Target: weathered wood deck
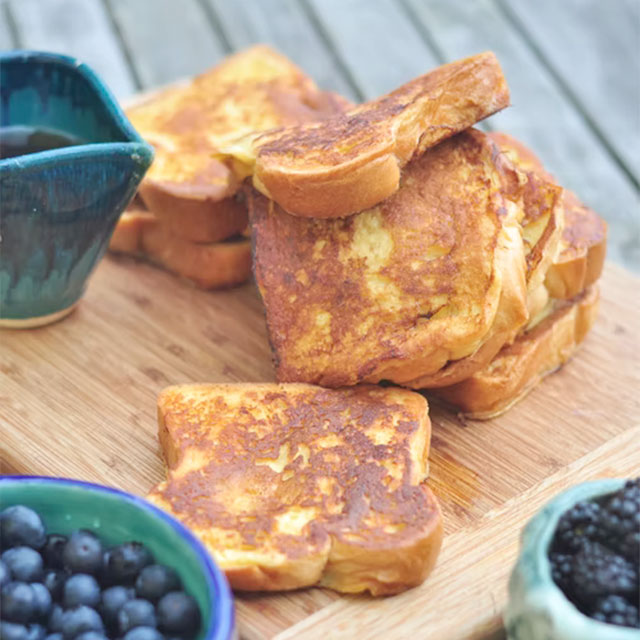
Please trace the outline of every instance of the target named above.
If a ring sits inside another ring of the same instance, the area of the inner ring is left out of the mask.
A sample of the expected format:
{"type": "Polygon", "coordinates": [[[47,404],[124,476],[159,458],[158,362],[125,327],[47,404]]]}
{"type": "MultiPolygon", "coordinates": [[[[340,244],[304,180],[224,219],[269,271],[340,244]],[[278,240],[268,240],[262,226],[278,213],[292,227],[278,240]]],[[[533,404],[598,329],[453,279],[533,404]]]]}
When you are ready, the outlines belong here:
{"type": "Polygon", "coordinates": [[[634,0],[354,0],[0,0],[0,48],[42,49],[68,53],[86,61],[102,75],[119,98],[205,70],[229,52],[259,41],[273,44],[309,72],[320,84],[360,101],[384,92],[440,63],[487,49],[494,50],[502,63],[512,91],[512,107],[487,121],[485,127],[511,132],[532,147],[560,180],[608,220],[610,227],[609,258],[640,272],[640,2],[634,0]]]}

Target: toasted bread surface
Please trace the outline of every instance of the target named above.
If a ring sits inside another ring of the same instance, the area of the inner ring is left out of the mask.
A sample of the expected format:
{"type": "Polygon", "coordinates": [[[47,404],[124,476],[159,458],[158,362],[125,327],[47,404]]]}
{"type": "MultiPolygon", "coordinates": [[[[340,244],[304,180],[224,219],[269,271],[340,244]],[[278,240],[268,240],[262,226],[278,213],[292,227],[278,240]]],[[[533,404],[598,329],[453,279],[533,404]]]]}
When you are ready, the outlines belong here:
{"type": "Polygon", "coordinates": [[[255,275],[264,303],[279,380],[312,382],[332,387],[386,379],[402,384],[439,371],[449,360],[457,360],[473,354],[488,337],[499,312],[504,341],[526,323],[526,269],[515,201],[508,206],[501,190],[502,162],[493,145],[480,131],[468,130],[430,150],[405,167],[401,189],[378,207],[343,219],[306,219],[286,214],[276,204],[255,192],[250,198],[255,275]],[[502,298],[510,302],[501,306],[502,298]]]}
{"type": "Polygon", "coordinates": [[[565,229],[560,253],[546,274],[545,285],[553,298],[571,299],[598,280],[603,269],[606,253],[607,225],[594,211],[583,205],[573,193],[565,190],[564,200],[565,212],[565,229]]]}
{"type": "Polygon", "coordinates": [[[427,149],[508,105],[509,95],[505,79],[493,53],[486,52],[438,68],[375,100],[355,107],[343,115],[329,118],[321,123],[305,124],[267,133],[255,139],[253,156],[248,162],[255,158],[254,186],[292,214],[311,217],[337,217],[349,215],[372,207],[394,193],[399,187],[401,170],[411,159],[419,156],[427,149]]]}
{"type": "MultiPolygon", "coordinates": [[[[607,225],[596,213],[584,205],[573,192],[564,188],[562,199],[564,214],[564,225],[557,256],[547,270],[545,276],[545,285],[551,297],[561,299],[571,299],[579,294],[599,278],[604,262],[606,250],[607,225]]],[[[555,182],[554,177],[546,171],[538,157],[518,140],[505,133],[494,132],[488,134],[515,165],[525,171],[536,174],[548,182],[555,182]]]]}
{"type": "MultiPolygon", "coordinates": [[[[475,352],[460,359],[449,361],[438,371],[404,382],[404,386],[417,389],[450,386],[470,376],[487,365],[505,344],[510,344],[523,328],[523,319],[525,312],[530,325],[546,306],[548,295],[543,284],[546,273],[558,253],[564,221],[562,205],[562,189],[532,172],[522,172],[503,158],[494,160],[500,169],[501,191],[507,208],[511,209],[519,223],[526,263],[526,278],[527,284],[526,313],[523,308],[521,295],[521,272],[510,270],[507,262],[499,270],[503,278],[502,291],[493,323],[483,342],[475,352]]],[[[508,233],[517,233],[511,227],[508,233]]],[[[501,254],[502,259],[506,259],[507,254],[501,254]]],[[[499,154],[499,149],[495,148],[494,153],[499,154]]]]}
{"type": "Polygon", "coordinates": [[[131,208],[122,214],[110,242],[109,248],[112,252],[128,254],[145,259],[189,280],[199,287],[206,289],[218,289],[239,285],[251,277],[251,250],[249,238],[241,236],[235,236],[223,242],[202,244],[193,243],[176,236],[172,229],[167,227],[150,212],[142,209],[131,208]]]}
{"type": "Polygon", "coordinates": [[[436,396],[459,409],[463,414],[476,419],[488,419],[503,413],[535,387],[545,376],[553,372],[571,357],[592,326],[597,314],[599,295],[598,287],[594,284],[572,301],[559,301],[554,311],[548,315],[531,330],[521,336],[511,345],[504,347],[488,366],[459,383],[452,386],[439,389],[435,392],[436,396]]]}
{"type": "MultiPolygon", "coordinates": [[[[127,114],[139,133],[154,146],[156,153],[154,162],[141,184],[140,192],[149,209],[160,217],[193,216],[197,219],[186,224],[182,230],[187,240],[215,242],[219,237],[189,234],[200,217],[224,213],[214,204],[235,194],[245,176],[237,173],[232,166],[216,156],[219,147],[237,139],[273,128],[321,119],[344,110],[348,102],[333,94],[320,91],[310,78],[283,56],[266,46],[258,45],[229,57],[213,69],[197,77],[187,85],[168,89],[129,109],[127,114]]],[[[242,222],[238,222],[234,232],[242,228],[242,222]]]]}
{"type": "Polygon", "coordinates": [[[292,589],[319,583],[344,592],[394,593],[422,582],[435,562],[443,534],[438,503],[424,483],[431,430],[425,399],[407,390],[367,386],[332,391],[304,384],[212,384],[169,387],[158,397],[159,437],[168,467],[168,478],[149,493],[149,499],[181,520],[197,534],[226,573],[233,588],[244,590],[269,590],[292,589]]]}
{"type": "Polygon", "coordinates": [[[139,189],[139,193],[148,209],[153,212],[167,230],[176,236],[188,241],[202,244],[219,242],[244,231],[248,223],[246,203],[238,194],[215,201],[211,199],[199,200],[180,196],[162,189],[158,189],[144,182],[139,189]]]}

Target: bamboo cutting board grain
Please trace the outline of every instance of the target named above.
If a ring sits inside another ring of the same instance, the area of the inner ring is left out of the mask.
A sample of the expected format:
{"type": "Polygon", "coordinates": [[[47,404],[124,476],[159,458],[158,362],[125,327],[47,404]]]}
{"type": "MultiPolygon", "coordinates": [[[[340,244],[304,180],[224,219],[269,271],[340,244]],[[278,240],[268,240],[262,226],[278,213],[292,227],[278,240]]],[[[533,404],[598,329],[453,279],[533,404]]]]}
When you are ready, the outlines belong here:
{"type": "MultiPolygon", "coordinates": [[[[505,416],[489,422],[466,421],[432,406],[433,431],[430,482],[444,509],[446,537],[436,570],[423,586],[392,598],[342,597],[326,590],[312,589],[286,594],[237,596],[236,603],[241,637],[250,640],[269,638],[416,638],[451,639],[500,637],[508,574],[515,558],[521,527],[546,499],[571,484],[600,476],[627,476],[640,473],[640,308],[637,301],[640,280],[615,266],[607,264],[601,285],[602,295],[600,317],[576,358],[547,380],[505,416]]],[[[168,384],[210,381],[271,381],[273,376],[261,305],[252,284],[225,292],[201,292],[163,271],[130,259],[107,257],[96,271],[84,300],[68,319],[42,329],[0,332],[0,472],[68,476],[108,484],[142,495],[163,477],[163,466],[156,435],[156,395],[168,384]]]]}

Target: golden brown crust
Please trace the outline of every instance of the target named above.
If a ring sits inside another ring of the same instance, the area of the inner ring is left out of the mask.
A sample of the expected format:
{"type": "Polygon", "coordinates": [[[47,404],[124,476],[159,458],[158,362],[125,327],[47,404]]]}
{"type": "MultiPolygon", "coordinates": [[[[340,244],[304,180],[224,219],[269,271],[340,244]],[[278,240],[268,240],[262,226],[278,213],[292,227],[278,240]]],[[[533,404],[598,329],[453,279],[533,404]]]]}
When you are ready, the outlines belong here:
{"type": "Polygon", "coordinates": [[[494,147],[480,131],[468,130],[430,150],[404,168],[402,188],[378,207],[343,219],[319,220],[290,216],[258,193],[250,196],[250,215],[254,240],[254,273],[265,304],[270,337],[275,353],[279,380],[312,382],[330,387],[387,379],[402,384],[438,372],[449,360],[458,360],[474,353],[489,337],[496,321],[496,350],[527,322],[525,266],[517,216],[522,213],[516,202],[508,207],[500,187],[503,167],[494,147]]]}
{"type": "Polygon", "coordinates": [[[184,239],[200,242],[214,242],[224,238],[219,232],[228,227],[227,237],[243,228],[244,206],[236,206],[239,218],[231,222],[229,209],[231,201],[227,200],[237,192],[245,175],[244,170],[217,155],[220,148],[238,139],[250,137],[268,129],[318,120],[343,111],[349,103],[334,94],[320,91],[310,78],[283,56],[266,46],[259,45],[227,58],[217,66],[197,77],[188,84],[167,89],[128,109],[127,114],[139,133],[155,147],[155,161],[144,178],[140,190],[147,205],[157,216],[173,220],[177,217],[187,216],[186,224],[175,223],[175,231],[184,239]],[[217,207],[215,203],[226,200],[225,206],[217,207]]]}
{"type": "Polygon", "coordinates": [[[146,206],[162,223],[165,228],[174,236],[196,243],[215,243],[240,233],[246,229],[248,218],[245,201],[237,195],[220,200],[198,199],[175,193],[153,182],[147,181],[140,186],[139,193],[146,206]]]}
{"type": "Polygon", "coordinates": [[[168,479],[153,489],[148,498],[180,519],[200,537],[227,575],[233,588],[243,590],[269,590],[292,589],[319,583],[346,592],[394,593],[422,582],[434,564],[441,542],[441,516],[437,501],[425,485],[430,433],[428,406],[422,396],[402,389],[365,386],[339,390],[329,390],[302,384],[215,384],[169,387],[159,397],[159,436],[168,466],[168,479]]]}
{"type": "Polygon", "coordinates": [[[224,242],[204,244],[192,243],[174,235],[171,229],[167,229],[154,215],[147,211],[138,209],[131,209],[122,214],[110,242],[109,249],[113,252],[124,253],[148,260],[180,276],[205,289],[216,289],[234,286],[243,283],[251,277],[251,251],[250,242],[247,238],[239,237],[224,242]]]}
{"type": "Polygon", "coordinates": [[[564,202],[565,206],[565,231],[563,235],[563,244],[559,255],[546,274],[545,285],[552,297],[560,299],[571,299],[598,280],[601,274],[606,254],[607,224],[594,211],[583,205],[573,193],[565,190],[564,202]]]}
{"type": "MultiPolygon", "coordinates": [[[[596,213],[581,203],[574,193],[565,189],[563,193],[564,225],[558,254],[546,272],[545,285],[551,297],[559,299],[571,299],[598,280],[603,267],[606,251],[607,225],[596,213]]],[[[536,174],[545,180],[555,183],[554,177],[545,170],[538,157],[522,143],[508,134],[495,132],[489,135],[509,157],[514,164],[523,170],[536,174]]]]}
{"type": "Polygon", "coordinates": [[[388,95],[355,107],[342,116],[330,118],[323,122],[292,127],[260,136],[254,143],[257,155],[254,174],[254,186],[290,213],[301,216],[325,218],[346,216],[374,206],[397,191],[400,183],[400,171],[411,159],[419,156],[427,149],[508,105],[509,95],[505,79],[493,53],[486,52],[438,68],[408,83],[388,95]]]}
{"type": "Polygon", "coordinates": [[[390,545],[383,549],[360,546],[344,539],[335,539],[319,585],[345,593],[357,593],[363,591],[368,591],[375,596],[395,594],[422,583],[427,577],[434,567],[441,547],[443,535],[443,524],[439,505],[435,497],[426,485],[421,485],[420,489],[424,494],[424,500],[435,515],[428,520],[419,535],[398,547],[390,545]]]}
{"type": "MultiPolygon", "coordinates": [[[[502,192],[508,205],[518,210],[526,264],[527,297],[525,309],[522,303],[522,289],[521,272],[511,269],[508,261],[499,268],[503,280],[502,289],[494,321],[483,342],[475,352],[461,359],[448,361],[439,371],[402,383],[408,387],[418,389],[449,386],[467,378],[487,365],[506,343],[510,345],[522,329],[526,317],[530,323],[546,303],[543,283],[545,274],[558,251],[563,224],[562,189],[531,172],[520,172],[502,157],[494,159],[500,170],[498,174],[502,179],[502,192]]],[[[494,151],[497,157],[499,151],[497,146],[494,151]]]]}
{"type": "Polygon", "coordinates": [[[478,419],[488,419],[503,413],[535,387],[545,376],[554,371],[570,358],[591,327],[597,315],[599,294],[597,286],[592,286],[571,302],[560,303],[557,309],[530,331],[518,338],[513,344],[502,349],[487,367],[465,380],[455,385],[437,390],[436,396],[457,408],[468,417],[478,419]]]}

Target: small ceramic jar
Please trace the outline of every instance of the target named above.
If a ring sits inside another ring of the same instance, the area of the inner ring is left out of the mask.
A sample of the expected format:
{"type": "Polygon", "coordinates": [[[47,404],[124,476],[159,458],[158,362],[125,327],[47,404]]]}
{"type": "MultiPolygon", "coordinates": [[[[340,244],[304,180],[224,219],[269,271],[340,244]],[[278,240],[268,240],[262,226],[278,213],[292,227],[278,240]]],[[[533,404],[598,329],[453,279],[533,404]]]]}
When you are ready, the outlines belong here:
{"type": "Polygon", "coordinates": [[[46,324],[69,313],[83,293],[88,276],[104,253],[119,216],[133,196],[153,157],[153,150],[134,130],[108,89],[87,66],[69,57],[45,53],[13,51],[0,53],[0,126],[5,133],[21,129],[55,137],[59,132],[74,142],[70,145],[0,159],[0,327],[26,327],[46,324]]]}
{"type": "Polygon", "coordinates": [[[505,625],[509,640],[640,640],[640,630],[606,624],[595,620],[583,614],[568,600],[552,578],[548,553],[559,520],[563,513],[581,501],[596,499],[618,491],[624,484],[625,480],[607,479],[578,485],[560,494],[545,506],[527,525],[522,534],[520,554],[510,579],[509,588],[509,600],[505,615],[505,625]]]}

